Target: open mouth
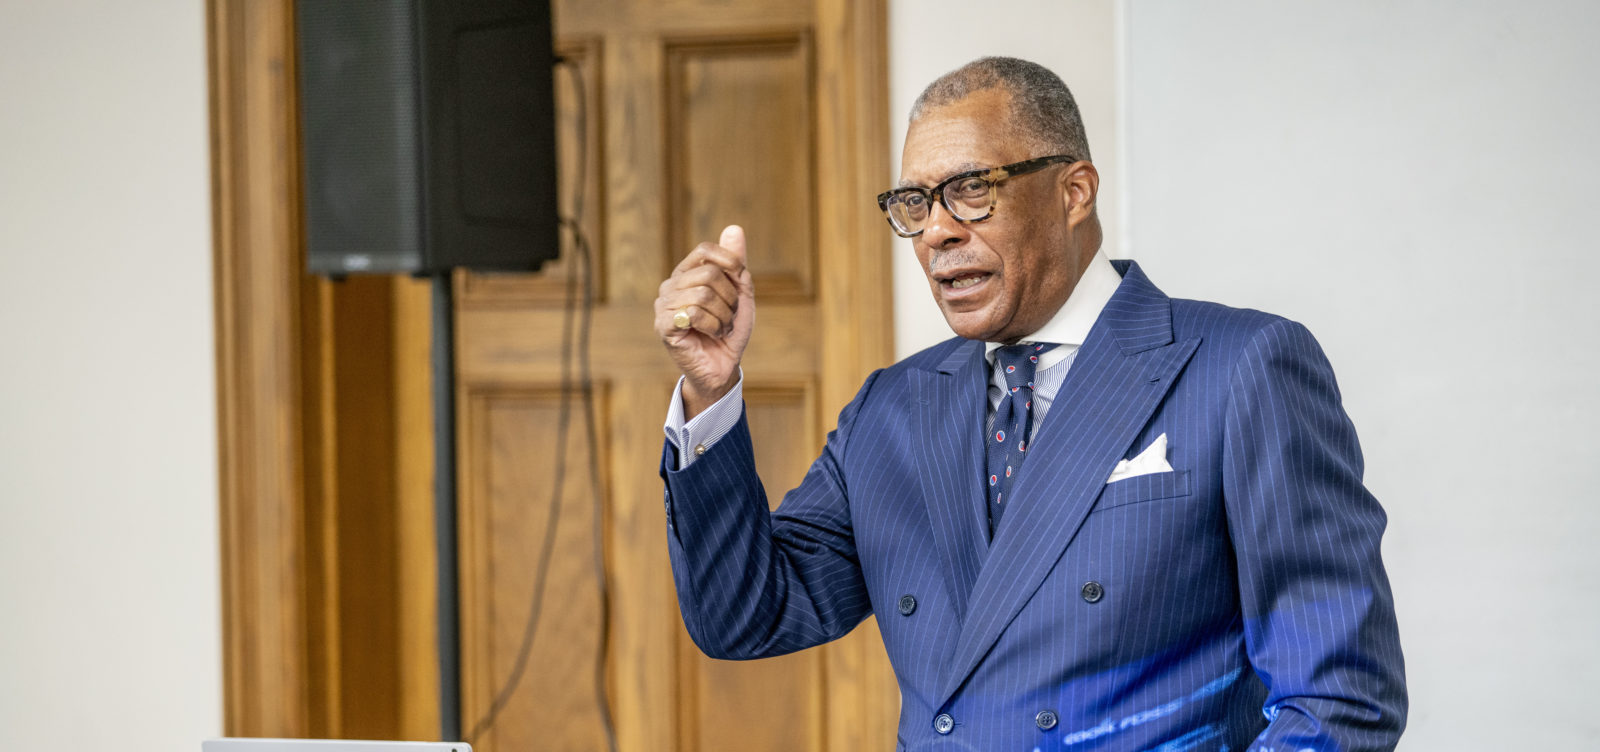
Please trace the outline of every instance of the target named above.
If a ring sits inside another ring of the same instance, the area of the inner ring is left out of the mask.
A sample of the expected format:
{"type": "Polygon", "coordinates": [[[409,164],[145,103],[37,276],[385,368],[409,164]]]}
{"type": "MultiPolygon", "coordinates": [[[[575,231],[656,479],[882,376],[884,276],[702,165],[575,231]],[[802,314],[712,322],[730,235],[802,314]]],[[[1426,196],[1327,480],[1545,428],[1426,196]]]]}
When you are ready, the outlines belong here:
{"type": "Polygon", "coordinates": [[[940,276],[939,281],[941,286],[948,290],[957,291],[973,287],[980,284],[991,276],[989,272],[961,272],[948,276],[940,276]]]}

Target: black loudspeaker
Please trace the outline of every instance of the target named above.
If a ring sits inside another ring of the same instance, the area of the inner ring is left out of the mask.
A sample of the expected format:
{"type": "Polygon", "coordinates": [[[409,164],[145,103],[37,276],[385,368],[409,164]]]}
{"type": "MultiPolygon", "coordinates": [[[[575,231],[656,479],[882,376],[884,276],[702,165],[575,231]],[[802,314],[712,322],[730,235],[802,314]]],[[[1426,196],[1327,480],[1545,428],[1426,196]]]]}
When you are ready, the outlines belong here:
{"type": "Polygon", "coordinates": [[[329,275],[404,273],[426,275],[454,268],[532,271],[559,252],[550,0],[296,0],[296,16],[308,271],[329,275]]]}

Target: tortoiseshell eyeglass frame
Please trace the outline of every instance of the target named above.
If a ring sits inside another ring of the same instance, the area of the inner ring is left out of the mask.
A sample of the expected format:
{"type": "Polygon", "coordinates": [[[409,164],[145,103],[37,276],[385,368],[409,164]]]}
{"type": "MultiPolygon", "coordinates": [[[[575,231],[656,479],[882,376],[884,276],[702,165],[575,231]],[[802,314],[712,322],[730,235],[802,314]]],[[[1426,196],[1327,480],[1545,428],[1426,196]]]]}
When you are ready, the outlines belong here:
{"type": "Polygon", "coordinates": [[[877,195],[878,204],[893,231],[901,237],[912,238],[921,234],[923,230],[908,231],[901,228],[895,221],[889,207],[890,200],[896,197],[919,194],[931,205],[936,200],[959,222],[968,223],[983,221],[993,216],[997,202],[995,186],[1006,179],[1035,172],[1053,164],[1077,162],[1077,158],[1066,155],[1051,155],[1022,161],[1002,166],[959,173],[945,179],[931,189],[915,187],[905,187],[890,190],[877,195]],[[945,188],[954,182],[975,177],[983,180],[988,186],[989,206],[981,217],[964,217],[947,202],[944,194],[945,188]]]}

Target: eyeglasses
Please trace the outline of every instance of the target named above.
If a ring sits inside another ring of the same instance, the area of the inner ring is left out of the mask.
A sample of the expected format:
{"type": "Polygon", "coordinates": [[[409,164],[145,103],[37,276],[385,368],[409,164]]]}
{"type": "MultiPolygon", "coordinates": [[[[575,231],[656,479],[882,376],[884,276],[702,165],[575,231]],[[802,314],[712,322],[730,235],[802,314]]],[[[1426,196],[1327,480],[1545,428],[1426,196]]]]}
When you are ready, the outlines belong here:
{"type": "Polygon", "coordinates": [[[945,179],[930,190],[916,187],[899,188],[878,194],[877,201],[893,230],[902,237],[911,238],[921,234],[932,211],[933,201],[938,200],[956,220],[965,223],[982,221],[992,216],[996,202],[995,186],[1009,178],[1034,172],[1056,163],[1078,161],[1073,157],[1062,154],[1031,159],[998,167],[964,172],[945,179]]]}

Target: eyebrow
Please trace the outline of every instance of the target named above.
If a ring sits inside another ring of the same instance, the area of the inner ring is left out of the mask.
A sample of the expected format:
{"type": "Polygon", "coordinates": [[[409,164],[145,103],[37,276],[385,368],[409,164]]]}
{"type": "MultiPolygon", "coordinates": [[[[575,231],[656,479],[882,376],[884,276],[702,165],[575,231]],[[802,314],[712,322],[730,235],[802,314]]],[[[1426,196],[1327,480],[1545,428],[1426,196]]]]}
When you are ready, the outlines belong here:
{"type": "MultiPolygon", "coordinates": [[[[950,172],[946,173],[942,180],[955,175],[967,172],[990,169],[990,166],[974,162],[965,162],[956,165],[950,172]]],[[[920,187],[911,181],[902,178],[897,184],[897,188],[920,187]]]]}

